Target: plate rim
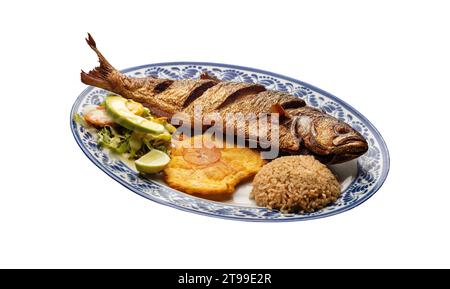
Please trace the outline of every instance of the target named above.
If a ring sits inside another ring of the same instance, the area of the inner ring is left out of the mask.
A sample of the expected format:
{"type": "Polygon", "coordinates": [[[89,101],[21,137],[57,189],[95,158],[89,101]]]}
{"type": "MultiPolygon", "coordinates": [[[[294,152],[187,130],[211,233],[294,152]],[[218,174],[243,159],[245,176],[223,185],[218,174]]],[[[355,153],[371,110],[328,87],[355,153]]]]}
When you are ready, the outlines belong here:
{"type": "MultiPolygon", "coordinates": [[[[355,208],[367,201],[379,190],[386,180],[390,170],[390,155],[385,141],[378,129],[361,113],[345,101],[324,90],[303,81],[277,73],[255,68],[237,65],[211,62],[185,61],[175,61],[171,62],[163,62],[147,64],[131,67],[119,71],[125,73],[150,67],[161,66],[174,66],[181,65],[204,66],[212,66],[242,70],[252,71],[258,73],[265,74],[277,78],[281,78],[291,82],[297,83],[321,94],[337,102],[356,115],[374,132],[373,136],[378,142],[380,146],[380,150],[383,166],[378,182],[372,190],[366,193],[359,201],[337,210],[318,215],[309,216],[308,218],[291,218],[269,219],[251,218],[235,216],[220,215],[184,207],[155,198],[130,186],[114,174],[110,172],[89,153],[82,143],[75,129],[73,116],[76,108],[83,97],[97,87],[89,86],[80,93],[75,100],[70,111],[70,128],[77,144],[85,155],[101,170],[120,184],[135,193],[145,198],[157,203],[184,211],[206,216],[229,220],[253,222],[290,222],[314,220],[333,216],[355,208]]],[[[240,207],[245,208],[245,206],[226,204],[227,206],[240,207]]]]}

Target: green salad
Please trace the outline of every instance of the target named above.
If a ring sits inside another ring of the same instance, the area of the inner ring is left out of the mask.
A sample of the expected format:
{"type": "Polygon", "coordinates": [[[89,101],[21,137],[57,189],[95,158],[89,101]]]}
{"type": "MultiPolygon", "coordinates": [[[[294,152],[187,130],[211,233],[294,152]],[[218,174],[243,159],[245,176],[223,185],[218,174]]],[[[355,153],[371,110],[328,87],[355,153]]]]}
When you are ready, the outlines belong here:
{"type": "Polygon", "coordinates": [[[106,97],[105,101],[100,105],[87,107],[81,116],[78,114],[74,115],[74,120],[83,125],[95,128],[99,145],[110,150],[115,153],[125,156],[132,160],[136,160],[136,166],[139,171],[149,173],[156,173],[163,169],[170,160],[168,156],[172,134],[177,129],[167,122],[167,118],[158,118],[152,115],[149,110],[139,103],[116,95],[111,95],[106,97]]]}

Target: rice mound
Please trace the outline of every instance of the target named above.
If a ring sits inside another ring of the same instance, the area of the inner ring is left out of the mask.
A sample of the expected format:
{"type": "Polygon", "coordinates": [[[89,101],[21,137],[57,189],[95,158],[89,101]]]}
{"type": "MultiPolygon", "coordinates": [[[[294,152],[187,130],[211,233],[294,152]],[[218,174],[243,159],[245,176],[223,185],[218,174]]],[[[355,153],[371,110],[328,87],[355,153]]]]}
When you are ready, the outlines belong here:
{"type": "Polygon", "coordinates": [[[312,212],[320,209],[337,200],[341,192],[339,183],[333,173],[323,164],[318,161],[312,156],[289,156],[278,158],[267,164],[257,173],[253,181],[253,188],[250,197],[255,199],[257,205],[279,210],[286,213],[298,212],[302,213],[307,212],[312,212]]]}

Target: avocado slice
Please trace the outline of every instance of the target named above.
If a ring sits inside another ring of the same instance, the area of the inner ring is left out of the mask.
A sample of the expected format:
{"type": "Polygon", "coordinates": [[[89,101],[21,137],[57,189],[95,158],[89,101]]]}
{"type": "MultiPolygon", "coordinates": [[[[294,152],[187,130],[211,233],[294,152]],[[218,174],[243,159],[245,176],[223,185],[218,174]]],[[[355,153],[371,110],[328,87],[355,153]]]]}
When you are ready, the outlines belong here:
{"type": "Polygon", "coordinates": [[[160,134],[166,131],[163,125],[153,121],[149,120],[137,115],[130,111],[126,104],[128,100],[122,97],[118,96],[108,96],[105,100],[105,106],[108,113],[113,117],[114,121],[124,127],[134,131],[138,131],[146,133],[160,134]]]}

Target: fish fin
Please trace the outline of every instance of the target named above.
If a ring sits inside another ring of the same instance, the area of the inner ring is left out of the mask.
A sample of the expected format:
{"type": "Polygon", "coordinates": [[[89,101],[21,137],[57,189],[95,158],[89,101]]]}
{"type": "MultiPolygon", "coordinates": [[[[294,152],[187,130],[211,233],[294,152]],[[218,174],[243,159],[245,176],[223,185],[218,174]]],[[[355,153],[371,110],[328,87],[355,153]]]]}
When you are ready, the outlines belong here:
{"type": "Polygon", "coordinates": [[[87,73],[81,70],[81,81],[86,84],[106,89],[111,91],[111,86],[108,80],[109,75],[116,70],[106,59],[96,47],[96,43],[90,33],[88,33],[88,38],[85,39],[87,43],[93,51],[97,54],[99,61],[100,65],[87,73]]]}
{"type": "Polygon", "coordinates": [[[279,114],[280,117],[289,117],[288,113],[286,111],[283,107],[283,106],[278,103],[276,103],[272,105],[270,109],[271,111],[271,113],[275,113],[279,114]]]}
{"type": "Polygon", "coordinates": [[[212,80],[216,82],[221,82],[218,78],[210,74],[205,71],[200,74],[200,79],[207,80],[212,80]]]}

